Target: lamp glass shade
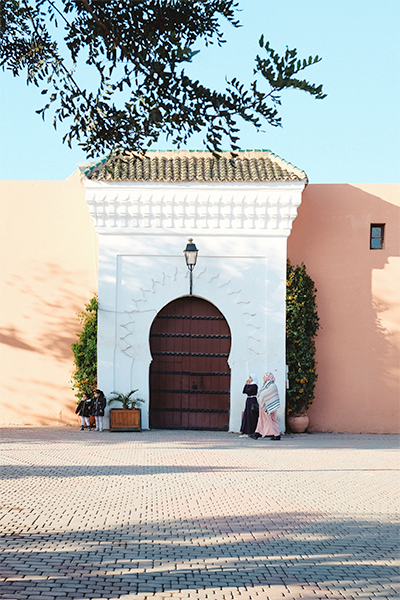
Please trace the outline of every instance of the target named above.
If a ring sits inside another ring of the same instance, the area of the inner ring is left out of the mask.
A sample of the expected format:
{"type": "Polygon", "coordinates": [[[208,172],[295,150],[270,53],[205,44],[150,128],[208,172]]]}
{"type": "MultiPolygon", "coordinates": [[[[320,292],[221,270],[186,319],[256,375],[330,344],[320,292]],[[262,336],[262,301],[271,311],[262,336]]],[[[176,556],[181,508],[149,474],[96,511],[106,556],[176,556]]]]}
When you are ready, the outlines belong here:
{"type": "Polygon", "coordinates": [[[197,260],[198,250],[193,242],[192,244],[190,239],[184,251],[187,267],[194,267],[196,263],[197,260]]]}

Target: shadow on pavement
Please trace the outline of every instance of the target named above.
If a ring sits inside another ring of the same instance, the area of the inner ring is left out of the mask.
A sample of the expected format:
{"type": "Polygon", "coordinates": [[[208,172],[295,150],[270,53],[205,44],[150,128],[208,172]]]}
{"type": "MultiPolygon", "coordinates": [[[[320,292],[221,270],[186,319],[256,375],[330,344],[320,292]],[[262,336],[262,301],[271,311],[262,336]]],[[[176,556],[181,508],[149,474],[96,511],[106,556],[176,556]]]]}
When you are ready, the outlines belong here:
{"type": "MultiPolygon", "coordinates": [[[[242,473],[248,470],[242,466],[237,467],[208,465],[201,466],[185,465],[119,465],[111,464],[109,465],[92,467],[88,465],[64,466],[55,465],[49,466],[14,465],[1,467],[1,477],[3,481],[20,479],[58,477],[63,479],[68,478],[88,478],[107,477],[114,478],[122,476],[137,476],[185,474],[200,473],[220,474],[229,473],[242,473]]],[[[272,475],[277,472],[286,473],[342,473],[349,472],[360,473],[384,472],[391,471],[398,474],[398,469],[394,468],[350,468],[336,469],[326,468],[322,469],[312,466],[305,468],[287,469],[261,467],[259,468],[251,468],[252,473],[268,474],[272,475]]]]}
{"type": "Polygon", "coordinates": [[[186,521],[166,521],[133,524],[124,527],[71,530],[44,533],[23,531],[1,538],[3,569],[3,597],[14,598],[21,594],[49,593],[67,598],[118,598],[126,594],[148,593],[174,590],[198,590],[260,586],[268,593],[296,598],[312,587],[313,598],[325,597],[321,590],[332,588],[343,596],[382,597],[396,596],[395,588],[398,572],[392,561],[398,541],[398,527],[375,520],[337,520],[304,513],[288,513],[288,523],[281,522],[279,513],[246,515],[244,524],[240,516],[186,521]]]}
{"type": "Polygon", "coordinates": [[[72,427],[20,428],[0,428],[0,444],[16,443],[22,446],[26,444],[42,444],[50,442],[54,444],[74,443],[84,446],[92,446],[103,445],[118,446],[125,443],[134,443],[144,447],[148,444],[160,443],[165,448],[181,448],[209,450],[220,449],[234,449],[238,447],[251,445],[269,448],[294,449],[331,449],[386,450],[398,450],[400,446],[400,435],[394,434],[346,434],[332,433],[290,434],[282,435],[280,442],[272,442],[266,439],[253,440],[249,438],[239,438],[238,433],[188,430],[147,430],[140,432],[115,432],[105,431],[101,433],[90,431],[82,431],[77,425],[76,429],[72,427]]]}

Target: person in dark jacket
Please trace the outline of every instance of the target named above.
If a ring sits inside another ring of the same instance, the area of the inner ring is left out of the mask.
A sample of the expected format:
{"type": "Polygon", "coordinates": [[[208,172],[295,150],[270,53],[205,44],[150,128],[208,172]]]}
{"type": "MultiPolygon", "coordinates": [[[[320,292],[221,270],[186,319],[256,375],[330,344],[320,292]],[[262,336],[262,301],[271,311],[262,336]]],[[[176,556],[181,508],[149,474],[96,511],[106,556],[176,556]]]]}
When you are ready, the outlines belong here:
{"type": "Polygon", "coordinates": [[[103,392],[98,389],[94,393],[94,398],[92,404],[92,414],[95,418],[96,427],[95,431],[103,432],[103,422],[104,412],[106,404],[106,399],[103,392]]]}
{"type": "Polygon", "coordinates": [[[81,400],[76,409],[75,413],[81,417],[81,430],[85,430],[84,429],[85,422],[88,430],[91,430],[90,422],[89,421],[89,417],[92,412],[92,406],[90,397],[85,393],[84,393],[81,400]]]}
{"type": "Polygon", "coordinates": [[[243,389],[243,393],[247,395],[247,398],[242,420],[240,431],[243,437],[244,436],[253,434],[257,426],[258,418],[259,415],[257,398],[258,386],[258,382],[256,374],[250,374],[243,389]]]}

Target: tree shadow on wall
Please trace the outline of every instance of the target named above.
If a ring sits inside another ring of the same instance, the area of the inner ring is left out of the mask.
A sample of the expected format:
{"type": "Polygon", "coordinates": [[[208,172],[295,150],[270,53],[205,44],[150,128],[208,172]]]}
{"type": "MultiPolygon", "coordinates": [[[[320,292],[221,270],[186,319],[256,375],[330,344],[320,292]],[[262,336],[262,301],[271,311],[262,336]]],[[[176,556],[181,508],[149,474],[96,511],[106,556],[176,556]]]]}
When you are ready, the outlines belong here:
{"type": "Polygon", "coordinates": [[[73,367],[73,357],[71,346],[76,340],[76,334],[81,328],[76,314],[82,311],[89,298],[85,297],[87,290],[84,273],[69,271],[54,263],[31,262],[31,276],[25,279],[18,275],[9,275],[5,285],[5,300],[2,318],[3,326],[0,330],[0,338],[2,358],[2,391],[1,402],[2,421],[9,423],[44,425],[57,425],[74,420],[74,401],[73,394],[69,389],[69,381],[73,367]]]}
{"type": "MultiPolygon", "coordinates": [[[[67,271],[56,264],[49,263],[35,267],[37,274],[34,279],[38,287],[34,288],[22,280],[19,285],[17,292],[23,295],[28,295],[31,299],[31,313],[24,315],[23,319],[42,320],[42,323],[34,350],[43,354],[47,354],[59,360],[70,359],[72,355],[71,350],[71,344],[76,341],[75,334],[81,328],[77,318],[77,313],[84,310],[84,296],[80,297],[73,291],[76,287],[77,275],[74,271],[67,271]],[[39,292],[41,284],[45,284],[51,280],[53,290],[51,297],[39,292]]],[[[22,327],[16,341],[22,341],[22,327]]]]}
{"type": "Polygon", "coordinates": [[[69,272],[57,265],[52,263],[32,265],[35,275],[29,282],[16,275],[10,281],[6,282],[8,295],[17,299],[16,306],[21,307],[20,298],[24,298],[25,302],[22,309],[17,308],[7,317],[9,322],[13,321],[14,325],[0,328],[0,342],[9,346],[49,356],[59,361],[72,360],[71,344],[76,341],[75,332],[79,332],[80,326],[76,314],[84,309],[84,301],[75,293],[77,276],[75,272],[69,272]]]}

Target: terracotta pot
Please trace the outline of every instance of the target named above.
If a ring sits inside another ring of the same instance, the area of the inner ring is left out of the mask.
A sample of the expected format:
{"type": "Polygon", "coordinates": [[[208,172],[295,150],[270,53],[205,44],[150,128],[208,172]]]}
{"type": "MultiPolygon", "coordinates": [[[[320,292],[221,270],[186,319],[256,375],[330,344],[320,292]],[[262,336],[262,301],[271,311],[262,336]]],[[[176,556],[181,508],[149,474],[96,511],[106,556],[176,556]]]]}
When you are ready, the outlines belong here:
{"type": "Polygon", "coordinates": [[[289,415],[287,419],[288,426],[293,433],[304,433],[309,425],[309,418],[307,413],[303,413],[296,415],[289,415]]]}

